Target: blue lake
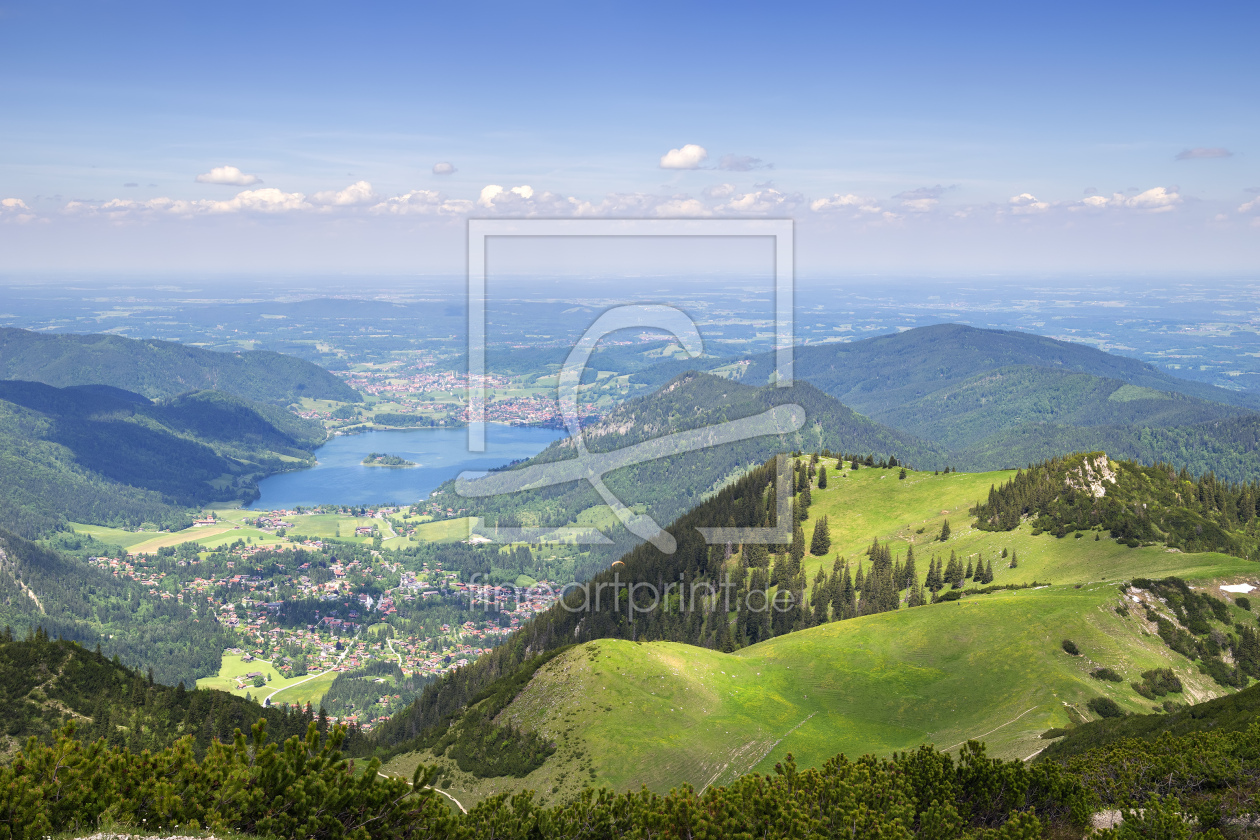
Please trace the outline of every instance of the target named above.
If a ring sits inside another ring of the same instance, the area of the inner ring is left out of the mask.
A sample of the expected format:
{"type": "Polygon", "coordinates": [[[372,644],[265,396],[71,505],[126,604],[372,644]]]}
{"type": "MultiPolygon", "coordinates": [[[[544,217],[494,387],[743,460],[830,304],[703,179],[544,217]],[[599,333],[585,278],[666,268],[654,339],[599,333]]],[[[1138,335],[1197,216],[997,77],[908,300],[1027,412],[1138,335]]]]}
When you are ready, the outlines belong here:
{"type": "Polygon", "coordinates": [[[467,451],[467,429],[424,429],[368,432],[335,437],[314,452],[319,463],[314,468],[271,476],[259,482],[260,498],[248,507],[257,509],[284,509],[302,505],[335,504],[354,505],[384,503],[410,504],[426,498],[436,487],[466,471],[488,470],[537,454],[553,441],[564,436],[564,432],[554,429],[486,424],[486,452],[474,453],[467,451]],[[371,452],[395,455],[418,464],[414,467],[399,468],[363,466],[362,461],[371,452]]]}

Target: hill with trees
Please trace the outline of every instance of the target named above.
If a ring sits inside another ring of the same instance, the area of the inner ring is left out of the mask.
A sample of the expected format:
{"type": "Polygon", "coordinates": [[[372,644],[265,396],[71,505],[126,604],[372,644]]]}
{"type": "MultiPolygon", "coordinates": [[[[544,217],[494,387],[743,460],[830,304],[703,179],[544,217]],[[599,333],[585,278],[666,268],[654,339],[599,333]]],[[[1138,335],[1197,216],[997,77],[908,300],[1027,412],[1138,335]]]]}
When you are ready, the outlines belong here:
{"type": "Polygon", "coordinates": [[[257,402],[286,405],[305,398],[360,402],[360,395],[332,374],[312,363],[296,357],[268,351],[218,352],[167,341],[135,340],[115,335],[45,334],[14,328],[0,328],[0,379],[35,381],[58,387],[78,385],[107,385],[144,395],[152,399],[167,398],[193,391],[216,390],[257,402]]]}
{"type": "MultiPolygon", "coordinates": [[[[138,583],[89,564],[65,550],[52,550],[0,529],[0,626],[10,626],[20,638],[36,628],[43,628],[48,635],[75,641],[92,648],[101,643],[108,656],[118,655],[130,667],[153,670],[158,680],[170,684],[182,681],[190,685],[198,678],[218,672],[222,650],[232,645],[233,637],[211,614],[199,615],[174,598],[156,598],[138,583]]],[[[59,548],[93,548],[71,537],[69,545],[60,542],[59,548]]],[[[103,553],[107,547],[96,546],[103,553]]]]}
{"type": "MultiPolygon", "coordinates": [[[[929,469],[946,465],[944,450],[861,416],[803,381],[785,389],[771,386],[755,388],[705,373],[690,372],[680,375],[655,392],[626,402],[583,431],[589,451],[602,454],[639,445],[652,447],[652,441],[668,434],[719,427],[721,423],[753,417],[780,406],[798,405],[805,411],[802,428],[730,443],[720,443],[679,455],[660,457],[649,453],[648,460],[621,467],[605,476],[606,485],[627,505],[643,511],[662,524],[672,521],[729,482],[781,451],[801,450],[861,453],[863,458],[916,464],[929,469]]],[[[581,514],[603,506],[603,501],[588,484],[571,482],[510,495],[460,500],[490,524],[553,527],[592,522],[581,514]]],[[[532,458],[508,468],[519,469],[561,463],[576,456],[573,441],[563,438],[532,458]]],[[[619,541],[595,560],[601,567],[632,546],[618,526],[608,529],[609,536],[619,541]]],[[[453,484],[444,485],[443,492],[454,492],[453,484]]]]}
{"type": "MultiPolygon", "coordinates": [[[[783,545],[705,545],[695,528],[723,522],[756,527],[771,522],[774,471],[767,466],[753,471],[679,519],[669,529],[679,545],[672,555],[643,544],[591,579],[587,587],[533,620],[490,654],[427,687],[415,704],[376,731],[383,743],[414,753],[396,756],[387,767],[407,775],[417,762],[438,765],[461,801],[532,787],[561,802],[592,780],[625,790],[728,783],[747,772],[765,772],[791,752],[802,766],[819,766],[838,751],[884,755],[925,742],[952,748],[983,734],[996,756],[1026,759],[1046,745],[1040,734],[1108,714],[1163,710],[1232,692],[1253,680],[1255,616],[1225,597],[1217,585],[1255,576],[1255,562],[1192,545],[1174,552],[1160,539],[1135,546],[1097,525],[1080,532],[1039,529],[1036,517],[1007,530],[977,528],[969,513],[989,488],[1014,483],[1017,474],[936,474],[825,456],[797,458],[793,541],[783,545]],[[554,750],[548,754],[502,748],[504,762],[529,770],[520,779],[454,757],[443,745],[478,732],[476,743],[492,742],[497,731],[531,733],[554,750]],[[762,591],[783,609],[758,610],[750,597],[762,591]],[[650,593],[677,582],[658,605],[650,593]],[[682,593],[701,591],[695,604],[682,593]]],[[[1246,541],[1242,522],[1231,533],[1246,541]]]]}
{"type": "Polygon", "coordinates": [[[138,394],[98,385],[57,388],[36,382],[0,381],[0,472],[6,479],[0,486],[0,525],[28,536],[44,533],[68,521],[135,526],[147,521],[161,525],[187,524],[188,509],[213,501],[250,500],[257,497],[257,480],[265,475],[312,463],[311,450],[325,439],[322,427],[274,406],[255,403],[222,392],[204,391],[189,393],[155,403],[138,394]]]}
{"type": "MultiPolygon", "coordinates": [[[[919,439],[948,454],[948,463],[974,471],[1020,466],[1073,451],[1106,450],[1116,457],[1177,462],[1197,473],[1215,472],[1218,477],[1241,481],[1260,472],[1260,397],[1174,377],[1148,364],[1083,345],[1022,332],[980,329],[957,324],[939,324],[848,343],[832,343],[795,349],[795,380],[808,382],[866,417],[919,439]]],[[[686,362],[669,361],[633,374],[635,383],[648,387],[659,386],[685,368],[686,362]]],[[[750,358],[740,381],[756,387],[773,380],[775,359],[769,354],[750,358]]],[[[702,370],[729,367],[730,358],[690,364],[702,370]]]]}
{"type": "MultiPolygon", "coordinates": [[[[50,744],[65,724],[74,724],[77,736],[89,742],[101,739],[110,746],[156,752],[169,747],[182,737],[190,736],[195,754],[203,757],[213,740],[230,743],[237,728],[246,731],[260,719],[265,719],[271,736],[281,739],[305,734],[308,724],[316,719],[312,712],[265,707],[225,692],[165,685],[155,679],[153,671],[132,670],[100,653],[66,640],[52,638],[40,627],[16,638],[10,629],[0,633],[0,703],[6,711],[1,754],[10,755],[31,736],[50,744]]],[[[360,751],[366,745],[357,731],[350,732],[349,750],[360,751]]],[[[326,718],[319,722],[324,733],[329,727],[326,718]]]]}

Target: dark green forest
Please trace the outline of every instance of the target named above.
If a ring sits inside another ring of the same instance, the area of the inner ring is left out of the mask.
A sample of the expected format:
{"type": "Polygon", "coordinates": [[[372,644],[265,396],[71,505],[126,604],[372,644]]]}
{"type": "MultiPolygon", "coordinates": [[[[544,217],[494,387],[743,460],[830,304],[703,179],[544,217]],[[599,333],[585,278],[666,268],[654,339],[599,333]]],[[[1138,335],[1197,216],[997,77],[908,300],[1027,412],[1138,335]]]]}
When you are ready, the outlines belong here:
{"type": "Polygon", "coordinates": [[[312,461],[310,450],[325,440],[322,426],[271,406],[214,391],[188,393],[155,403],[137,394],[102,386],[54,387],[35,382],[0,381],[0,502],[0,525],[31,537],[54,530],[68,520],[135,527],[144,522],[179,528],[190,521],[189,509],[213,501],[256,499],[258,478],[312,461]]]}
{"type": "Polygon", "coordinates": [[[790,755],[768,775],[751,774],[698,793],[688,785],[664,795],[587,788],[569,802],[549,807],[536,804],[533,793],[491,796],[464,814],[456,814],[430,789],[437,772],[420,765],[410,781],[379,776],[377,759],[358,772],[342,751],[346,733],[338,728],[323,739],[312,721],[304,739],[294,736],[279,747],[261,720],[247,736],[238,731],[230,745],[214,742],[199,761],[191,738],[154,754],[76,740],[70,730],[49,746],[33,738],[14,762],[0,770],[0,839],[28,840],[66,831],[83,832],[114,825],[225,830],[278,838],[509,840],[659,838],[972,838],[988,840],[1081,837],[1089,830],[1091,814],[1105,806],[1123,809],[1125,826],[1093,834],[1104,839],[1149,837],[1223,840],[1254,807],[1260,776],[1260,723],[1243,732],[1212,732],[1148,740],[1128,739],[1059,761],[1024,762],[989,759],[981,742],[969,741],[956,758],[927,746],[889,758],[837,756],[818,768],[799,769],[790,755]]]}
{"type": "Polygon", "coordinates": [[[1029,518],[1035,533],[1048,532],[1061,537],[1070,532],[1103,531],[1111,538],[1131,546],[1160,543],[1189,552],[1216,551],[1254,559],[1260,539],[1256,508],[1260,483],[1241,484],[1220,480],[1210,472],[1195,479],[1185,467],[1179,470],[1164,462],[1149,466],[1133,461],[1110,461],[1105,453],[1096,452],[1049,459],[1020,472],[1000,487],[991,488],[988,498],[974,510],[979,528],[989,530],[1010,530],[1029,518]]]}
{"type": "Polygon", "coordinates": [[[199,616],[174,599],[158,599],[135,582],[113,576],[67,554],[49,550],[0,529],[0,626],[9,625],[20,637],[32,628],[41,627],[51,636],[73,640],[91,648],[101,644],[106,653],[133,667],[152,668],[158,680],[168,684],[193,681],[217,673],[223,648],[230,647],[234,637],[216,621],[212,613],[199,616]]]}
{"type": "MultiPolygon", "coordinates": [[[[39,627],[22,638],[7,630],[0,637],[0,706],[6,710],[5,731],[9,745],[18,746],[31,737],[51,743],[62,726],[74,722],[78,736],[88,741],[102,740],[112,747],[124,747],[137,753],[143,750],[160,751],[189,736],[196,756],[203,757],[214,740],[229,743],[237,729],[246,730],[261,718],[267,721],[268,731],[280,738],[305,734],[308,723],[317,722],[322,732],[329,730],[326,717],[316,718],[310,710],[298,711],[280,708],[260,708],[257,703],[221,691],[185,688],[183,681],[172,687],[157,681],[152,671],[131,670],[100,653],[66,640],[52,638],[39,627]]],[[[367,740],[354,729],[348,731],[347,749],[358,754],[369,747],[367,740]]]]}

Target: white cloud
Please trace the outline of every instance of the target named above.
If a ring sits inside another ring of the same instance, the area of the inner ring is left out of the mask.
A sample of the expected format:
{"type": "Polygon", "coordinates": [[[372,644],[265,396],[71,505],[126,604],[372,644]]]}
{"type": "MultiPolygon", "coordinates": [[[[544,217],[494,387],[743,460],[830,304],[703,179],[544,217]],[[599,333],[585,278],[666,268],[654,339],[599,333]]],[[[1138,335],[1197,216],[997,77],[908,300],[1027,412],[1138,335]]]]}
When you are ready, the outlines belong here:
{"type": "Polygon", "coordinates": [[[1260,198],[1256,198],[1239,206],[1237,212],[1242,213],[1248,213],[1254,211],[1260,211],[1260,198]]]}
{"type": "Polygon", "coordinates": [[[361,180],[339,191],[324,191],[318,192],[311,197],[315,203],[324,205],[345,206],[351,206],[369,203],[375,201],[378,197],[374,192],[370,183],[361,180]]]}
{"type": "Polygon", "coordinates": [[[1049,209],[1050,205],[1046,202],[1040,201],[1030,193],[1022,193],[1009,199],[1009,203],[1012,208],[1011,212],[1018,215],[1023,214],[1030,214],[1042,212],[1049,209]]]}
{"type": "Polygon", "coordinates": [[[471,212],[474,207],[474,202],[462,199],[448,199],[441,192],[426,190],[414,190],[402,195],[389,198],[369,208],[374,213],[384,213],[396,215],[425,214],[453,215],[471,212]]]}
{"type": "Polygon", "coordinates": [[[810,205],[810,209],[816,212],[825,212],[860,206],[865,200],[853,194],[835,194],[831,197],[815,199],[810,205]]]}
{"type": "Polygon", "coordinates": [[[728,197],[736,193],[737,189],[734,184],[723,183],[722,184],[712,185],[702,190],[702,195],[712,200],[720,200],[728,197]]]}
{"type": "Polygon", "coordinates": [[[683,196],[666,200],[656,206],[654,211],[657,216],[670,218],[677,217],[686,217],[707,216],[711,213],[700,200],[683,196]]]}
{"type": "Polygon", "coordinates": [[[917,199],[911,199],[903,200],[902,206],[914,212],[927,212],[934,208],[939,202],[934,198],[921,198],[917,199]]]}
{"type": "Polygon", "coordinates": [[[1227,149],[1218,147],[1198,147],[1186,149],[1176,155],[1175,160],[1218,159],[1233,157],[1233,153],[1227,149]]]}
{"type": "Polygon", "coordinates": [[[1183,200],[1175,188],[1155,187],[1131,196],[1127,196],[1121,193],[1114,193],[1110,198],[1099,195],[1088,196],[1079,203],[1068,208],[1073,210],[1088,209],[1099,210],[1105,208],[1119,209],[1123,208],[1155,213],[1172,211],[1183,200]]]}
{"type": "Polygon", "coordinates": [[[729,201],[714,208],[716,212],[740,215],[764,215],[787,212],[804,203],[804,197],[797,193],[785,194],[771,187],[733,196],[729,201]]]}
{"type": "Polygon", "coordinates": [[[226,165],[219,167],[212,168],[209,172],[198,175],[195,180],[199,183],[236,186],[250,186],[261,183],[261,179],[254,175],[245,173],[235,166],[226,165]]]}
{"type": "Polygon", "coordinates": [[[945,192],[947,188],[939,184],[931,187],[922,187],[900,193],[892,197],[902,201],[902,206],[911,211],[918,213],[924,213],[933,209],[939,202],[940,196],[945,192]]]}
{"type": "Polygon", "coordinates": [[[808,205],[813,212],[828,213],[855,211],[859,215],[884,213],[883,209],[875,201],[852,194],[834,194],[829,197],[816,199],[808,205]]]}
{"type": "Polygon", "coordinates": [[[523,201],[528,202],[534,195],[534,190],[528,185],[519,186],[506,190],[499,185],[488,185],[481,190],[477,204],[490,210],[497,206],[501,208],[506,205],[519,204],[523,201]]]}
{"type": "Polygon", "coordinates": [[[200,201],[195,203],[201,208],[213,213],[254,212],[275,213],[311,209],[303,193],[287,193],[275,188],[264,188],[257,190],[246,190],[225,201],[200,201]]]}
{"type": "Polygon", "coordinates": [[[245,212],[278,213],[301,210],[309,210],[313,207],[302,193],[287,193],[275,188],[265,188],[257,190],[246,190],[227,200],[198,200],[192,201],[162,197],[142,201],[126,199],[114,199],[98,205],[86,202],[72,201],[66,204],[63,211],[70,214],[104,214],[114,217],[130,214],[152,212],[183,216],[245,212]]]}
{"type": "Polygon", "coordinates": [[[707,150],[701,146],[694,144],[688,144],[679,149],[672,149],[660,158],[660,168],[667,169],[693,170],[698,168],[708,156],[707,150]]]}
{"type": "Polygon", "coordinates": [[[1147,210],[1153,212],[1161,212],[1173,210],[1175,205],[1180,204],[1182,200],[1180,196],[1175,190],[1171,191],[1163,187],[1157,187],[1145,191],[1125,200],[1125,206],[1136,209],[1147,210]]]}
{"type": "Polygon", "coordinates": [[[22,224],[36,220],[37,216],[33,213],[23,200],[15,198],[0,199],[0,221],[22,224]]]}
{"type": "Polygon", "coordinates": [[[435,163],[432,168],[432,173],[436,175],[449,175],[454,173],[458,170],[451,162],[441,162],[435,163]]]}

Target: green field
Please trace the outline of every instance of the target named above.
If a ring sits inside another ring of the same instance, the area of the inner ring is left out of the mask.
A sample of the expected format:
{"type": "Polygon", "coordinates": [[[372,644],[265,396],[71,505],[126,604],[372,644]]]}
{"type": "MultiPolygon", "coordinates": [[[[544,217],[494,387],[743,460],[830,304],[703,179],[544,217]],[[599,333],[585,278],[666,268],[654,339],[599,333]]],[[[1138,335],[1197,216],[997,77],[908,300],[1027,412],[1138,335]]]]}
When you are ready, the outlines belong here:
{"type": "Polygon", "coordinates": [[[242,661],[242,655],[224,653],[218,675],[199,679],[197,683],[197,688],[212,688],[243,696],[247,693],[257,700],[275,691],[291,686],[306,678],[302,677],[286,679],[268,662],[258,659],[247,662],[242,661]],[[238,690],[236,678],[255,671],[261,672],[271,678],[263,688],[256,688],[249,684],[238,690]]]}
{"type": "Polygon", "coordinates": [[[315,709],[319,708],[319,702],[339,672],[333,671],[328,671],[303,682],[304,677],[297,680],[290,681],[289,685],[277,694],[271,697],[272,704],[296,704],[304,707],[309,701],[315,709]]]}
{"type": "Polygon", "coordinates": [[[466,806],[496,792],[530,788],[561,799],[588,781],[627,791],[643,784],[660,793],[685,782],[702,789],[754,770],[765,773],[791,752],[801,765],[817,765],[838,753],[884,755],[928,742],[949,750],[974,737],[987,741],[991,755],[1027,759],[1046,745],[1039,733],[1093,717],[1084,706],[1095,695],[1109,696],[1130,712],[1152,709],[1128,684],[1146,669],[1172,667],[1187,687],[1179,701],[1196,702],[1225,692],[1184,658],[1168,649],[1135,609],[1124,618],[1113,609],[1121,603],[1118,580],[1178,574],[1200,586],[1257,579],[1260,565],[1220,554],[1184,554],[1161,546],[1130,549],[1107,538],[1032,536],[1027,525],[1013,532],[973,531],[966,510],[1010,473],[897,476],[897,470],[862,469],[844,479],[830,474],[828,491],[815,491],[811,516],[828,514],[834,549],[827,558],[813,558],[807,580],[824,561],[828,571],[837,552],[855,561],[874,536],[914,543],[921,580],[932,552],[996,559],[1003,547],[1018,551],[1018,569],[994,561],[995,583],[1052,582],[1047,588],[1006,591],[852,619],[781,636],[730,654],[679,644],[601,640],[570,651],[543,667],[498,720],[542,733],[558,745],[557,753],[525,779],[475,779],[445,759],[426,754],[399,757],[388,769],[404,773],[419,760],[443,766],[449,789],[466,806]],[[1101,682],[1088,674],[1103,665],[1123,675],[1122,683],[1101,682]],[[947,543],[932,542],[947,515],[954,534],[947,543]],[[1063,638],[1074,640],[1084,655],[1071,658],[1060,649],[1063,638]]]}
{"type": "Polygon", "coordinates": [[[158,537],[162,533],[155,531],[133,531],[96,525],[77,523],[70,523],[70,527],[77,533],[85,535],[104,543],[127,549],[135,545],[158,537]]]}

